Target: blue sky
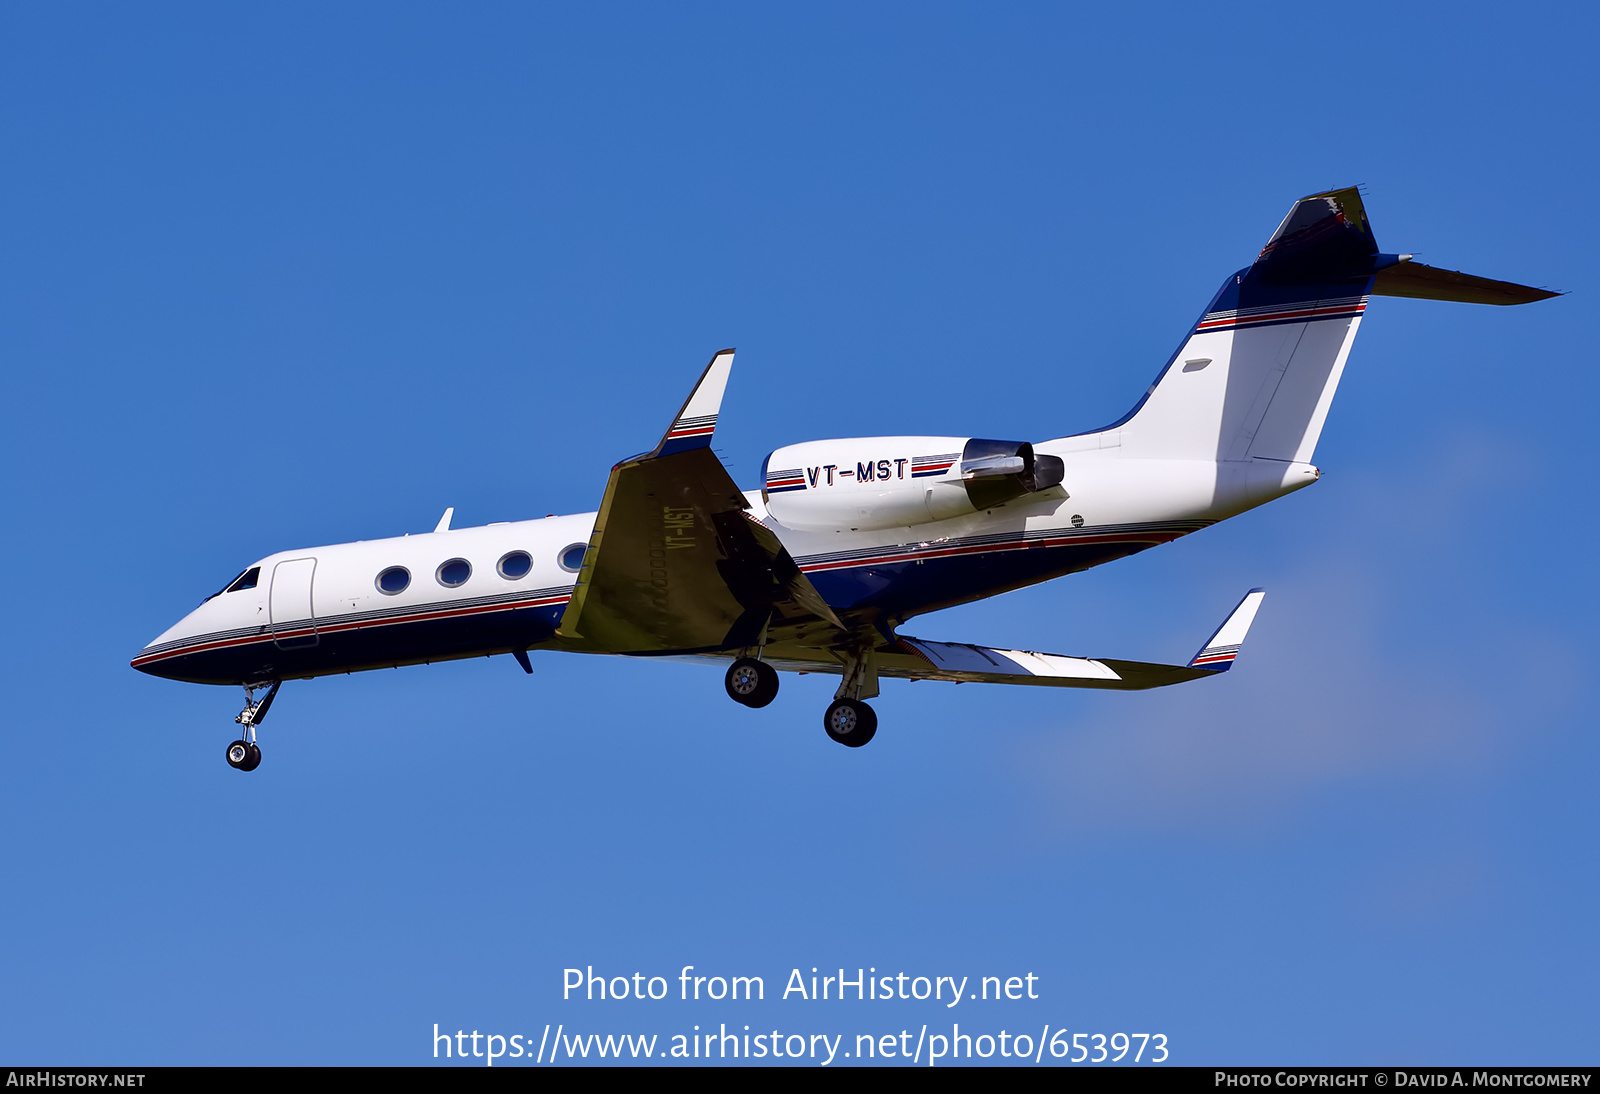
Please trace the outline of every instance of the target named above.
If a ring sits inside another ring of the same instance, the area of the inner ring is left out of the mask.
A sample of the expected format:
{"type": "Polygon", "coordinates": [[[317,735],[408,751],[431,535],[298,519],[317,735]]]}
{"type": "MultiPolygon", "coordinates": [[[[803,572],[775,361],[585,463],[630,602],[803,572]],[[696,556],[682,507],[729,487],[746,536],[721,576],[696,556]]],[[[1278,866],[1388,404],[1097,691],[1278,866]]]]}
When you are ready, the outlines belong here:
{"type": "Polygon", "coordinates": [[[1451,5],[1329,9],[904,5],[481,7],[8,7],[0,17],[0,446],[11,606],[2,659],[9,711],[0,740],[0,1058],[33,1063],[430,1063],[432,1026],[537,1035],[542,1027],[668,1035],[723,1023],[835,1035],[939,1027],[1165,1032],[1176,1063],[1592,1063],[1597,827],[1592,336],[1596,101],[1587,8],[1451,5]],[[1089,573],[915,621],[924,637],[1160,661],[1187,657],[1249,586],[1270,593],[1236,670],[1220,680],[1140,696],[888,683],[870,749],[838,749],[818,725],[831,685],[797,677],[759,714],[733,705],[710,668],[545,654],[529,679],[507,657],[288,684],[262,731],[263,767],[244,777],[224,766],[237,694],[142,677],[127,659],[248,561],[278,549],[428,530],[449,505],[460,525],[593,509],[612,461],[653,444],[713,349],[739,346],[717,446],[742,484],[772,447],[814,437],[914,433],[1045,438],[1104,425],[1133,404],[1226,273],[1249,262],[1297,196],[1359,182],[1381,247],[1437,265],[1568,290],[1569,297],[1512,310],[1380,298],[1370,307],[1318,451],[1319,485],[1178,543],[1089,573]],[[1041,998],[955,1014],[921,1003],[815,1005],[773,998],[793,967],[1037,976],[1041,998]],[[751,1005],[561,1001],[563,967],[674,976],[683,967],[766,977],[769,1000],[751,1005]]]}

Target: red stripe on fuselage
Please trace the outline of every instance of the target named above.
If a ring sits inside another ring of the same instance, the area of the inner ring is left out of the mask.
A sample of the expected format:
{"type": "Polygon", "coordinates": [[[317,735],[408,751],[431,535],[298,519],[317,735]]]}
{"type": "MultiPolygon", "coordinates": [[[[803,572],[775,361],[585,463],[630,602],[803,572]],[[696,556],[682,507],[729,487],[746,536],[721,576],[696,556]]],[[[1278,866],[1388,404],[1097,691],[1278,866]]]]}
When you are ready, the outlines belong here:
{"type": "Polygon", "coordinates": [[[130,664],[135,667],[181,656],[238,646],[317,634],[327,634],[495,612],[556,605],[568,602],[570,595],[499,605],[484,605],[462,608],[440,609],[384,620],[318,623],[315,627],[302,627],[291,631],[269,632],[180,647],[154,655],[137,657],[130,664]]]}

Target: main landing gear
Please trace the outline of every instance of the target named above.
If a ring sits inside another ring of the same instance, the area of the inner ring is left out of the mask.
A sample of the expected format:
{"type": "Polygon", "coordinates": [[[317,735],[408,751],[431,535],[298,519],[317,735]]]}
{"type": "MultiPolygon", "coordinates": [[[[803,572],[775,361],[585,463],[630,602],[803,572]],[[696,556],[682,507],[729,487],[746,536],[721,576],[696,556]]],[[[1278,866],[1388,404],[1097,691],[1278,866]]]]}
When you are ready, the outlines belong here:
{"type": "Polygon", "coordinates": [[[877,728],[877,717],[872,708],[865,703],[851,698],[836,699],[827,709],[824,716],[824,726],[829,738],[849,747],[859,747],[868,743],[874,736],[877,728]]]}
{"type": "MultiPolygon", "coordinates": [[[[824,713],[824,728],[831,739],[852,748],[867,744],[877,732],[877,715],[862,699],[878,695],[877,675],[870,649],[865,651],[835,651],[844,665],[843,679],[831,704],[824,713]]],[[[738,657],[727,670],[725,684],[728,695],[738,703],[753,708],[765,707],[775,698],[779,689],[778,672],[765,662],[746,655],[738,657]]]]}
{"type": "Polygon", "coordinates": [[[867,649],[837,652],[844,665],[843,678],[832,702],[824,714],[824,727],[830,739],[852,748],[860,747],[871,741],[877,730],[877,718],[873,709],[861,700],[877,696],[879,692],[877,674],[871,651],[867,649]]]}
{"type": "Polygon", "coordinates": [[[779,678],[777,672],[764,662],[748,657],[739,657],[728,669],[725,679],[725,686],[729,696],[737,702],[752,708],[761,708],[771,703],[779,689],[779,678]]]}
{"type": "Polygon", "coordinates": [[[238,770],[252,771],[258,767],[261,760],[261,752],[256,742],[256,728],[265,717],[281,685],[281,681],[273,681],[261,701],[255,701],[254,693],[262,684],[246,685],[246,706],[234,720],[243,727],[244,737],[229,744],[226,754],[228,764],[238,770]]]}

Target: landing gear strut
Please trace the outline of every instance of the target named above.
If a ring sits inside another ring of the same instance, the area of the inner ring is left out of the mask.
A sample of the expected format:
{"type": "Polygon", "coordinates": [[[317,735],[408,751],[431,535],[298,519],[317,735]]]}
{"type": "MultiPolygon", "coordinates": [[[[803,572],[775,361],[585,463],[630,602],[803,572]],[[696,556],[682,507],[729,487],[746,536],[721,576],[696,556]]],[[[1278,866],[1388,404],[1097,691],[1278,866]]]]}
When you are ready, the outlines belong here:
{"type": "Polygon", "coordinates": [[[753,708],[761,708],[771,703],[779,689],[779,678],[777,672],[764,662],[748,657],[739,657],[730,667],[725,678],[725,686],[730,697],[743,705],[753,708]]]}
{"type": "Polygon", "coordinates": [[[879,692],[876,669],[870,648],[864,650],[835,651],[844,665],[843,678],[835,695],[835,700],[824,713],[824,727],[830,738],[849,747],[859,747],[869,743],[877,730],[877,718],[873,709],[860,700],[877,696],[879,692]]]}
{"type": "Polygon", "coordinates": [[[246,705],[235,720],[243,729],[244,737],[231,743],[228,747],[226,757],[230,766],[243,771],[253,771],[261,762],[261,752],[256,742],[256,728],[265,717],[281,685],[281,681],[273,681],[260,702],[255,700],[254,693],[262,684],[246,685],[246,705]]]}

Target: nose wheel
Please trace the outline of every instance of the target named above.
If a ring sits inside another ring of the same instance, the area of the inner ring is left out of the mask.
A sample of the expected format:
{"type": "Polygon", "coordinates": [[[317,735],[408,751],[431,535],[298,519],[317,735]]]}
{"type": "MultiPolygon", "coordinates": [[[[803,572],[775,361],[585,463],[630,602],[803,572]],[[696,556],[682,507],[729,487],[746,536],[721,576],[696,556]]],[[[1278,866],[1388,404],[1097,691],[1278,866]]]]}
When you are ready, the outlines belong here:
{"type": "Polygon", "coordinates": [[[264,719],[281,685],[281,681],[272,681],[262,700],[256,701],[253,694],[261,685],[245,685],[246,705],[234,719],[243,729],[244,737],[229,744],[226,754],[227,764],[240,771],[253,771],[260,765],[261,752],[256,742],[256,728],[264,719]]]}
{"type": "Polygon", "coordinates": [[[247,771],[253,770],[260,764],[261,754],[259,747],[255,744],[241,739],[229,744],[226,756],[228,764],[238,770],[247,771]]]}
{"type": "Polygon", "coordinates": [[[779,689],[779,674],[768,665],[753,658],[741,657],[730,666],[725,678],[725,686],[730,697],[743,705],[754,708],[761,708],[771,703],[779,689]]]}

